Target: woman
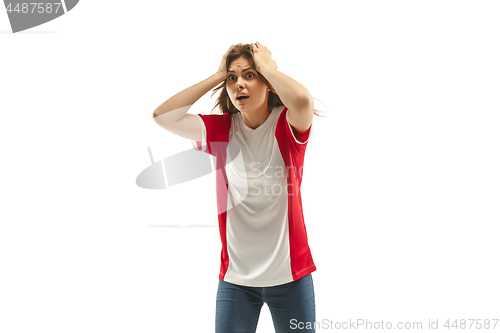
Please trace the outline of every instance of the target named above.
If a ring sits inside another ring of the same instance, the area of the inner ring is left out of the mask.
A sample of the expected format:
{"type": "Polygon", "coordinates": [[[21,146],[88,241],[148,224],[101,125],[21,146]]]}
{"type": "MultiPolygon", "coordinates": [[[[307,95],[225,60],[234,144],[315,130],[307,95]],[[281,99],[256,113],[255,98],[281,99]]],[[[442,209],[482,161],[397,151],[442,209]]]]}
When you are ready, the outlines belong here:
{"type": "MultiPolygon", "coordinates": [[[[219,229],[222,243],[221,264],[216,304],[216,333],[255,332],[261,308],[264,302],[268,303],[276,332],[295,332],[297,328],[310,327],[315,321],[315,298],[311,272],[316,270],[308,245],[300,194],[303,160],[315,111],[312,97],[301,84],[277,70],[277,65],[266,47],[258,43],[232,45],[224,56],[216,73],[170,98],[157,108],[153,115],[156,123],[170,132],[191,140],[196,149],[217,157],[217,194],[219,229]],[[220,82],[214,93],[221,88],[217,104],[223,113],[218,115],[186,114],[187,110],[202,96],[220,82]]],[[[304,332],[315,332],[313,328],[300,330],[304,332]]]]}

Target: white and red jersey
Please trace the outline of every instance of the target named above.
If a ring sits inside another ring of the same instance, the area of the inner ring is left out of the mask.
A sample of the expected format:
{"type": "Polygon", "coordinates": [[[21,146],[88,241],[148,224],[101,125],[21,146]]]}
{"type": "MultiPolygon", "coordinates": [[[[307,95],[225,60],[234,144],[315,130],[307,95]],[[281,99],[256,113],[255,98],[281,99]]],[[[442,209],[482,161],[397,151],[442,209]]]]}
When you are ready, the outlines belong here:
{"type": "Polygon", "coordinates": [[[195,149],[206,152],[216,157],[216,184],[219,230],[222,243],[221,264],[219,278],[225,281],[244,286],[261,287],[274,286],[294,281],[316,270],[309,248],[303,214],[300,190],[304,156],[307,144],[312,133],[312,126],[305,133],[299,133],[287,122],[287,107],[281,106],[274,108],[264,123],[254,130],[245,125],[240,111],[232,115],[228,113],[207,115],[197,114],[202,126],[202,142],[192,141],[195,149]]]}

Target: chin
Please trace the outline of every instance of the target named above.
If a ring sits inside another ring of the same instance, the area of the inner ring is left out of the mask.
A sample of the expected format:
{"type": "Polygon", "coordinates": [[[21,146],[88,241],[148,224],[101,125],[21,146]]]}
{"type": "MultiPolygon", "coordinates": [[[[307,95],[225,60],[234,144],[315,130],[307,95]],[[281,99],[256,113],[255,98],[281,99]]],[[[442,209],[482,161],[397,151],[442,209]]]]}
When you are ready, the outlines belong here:
{"type": "Polygon", "coordinates": [[[247,107],[248,108],[244,108],[242,109],[236,108],[238,111],[243,112],[249,112],[250,109],[247,107]]]}

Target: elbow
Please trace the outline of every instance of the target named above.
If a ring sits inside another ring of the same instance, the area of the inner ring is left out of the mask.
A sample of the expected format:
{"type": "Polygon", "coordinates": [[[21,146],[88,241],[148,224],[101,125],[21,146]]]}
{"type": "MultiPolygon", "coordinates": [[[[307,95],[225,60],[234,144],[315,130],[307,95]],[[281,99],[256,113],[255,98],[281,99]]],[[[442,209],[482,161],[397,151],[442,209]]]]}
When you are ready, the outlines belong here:
{"type": "Polygon", "coordinates": [[[301,96],[297,96],[296,101],[296,105],[301,109],[305,108],[307,109],[314,108],[314,101],[312,97],[309,93],[306,94],[301,96]]]}
{"type": "Polygon", "coordinates": [[[159,112],[158,109],[155,109],[152,115],[153,119],[156,121],[159,116],[163,114],[159,112]]]}

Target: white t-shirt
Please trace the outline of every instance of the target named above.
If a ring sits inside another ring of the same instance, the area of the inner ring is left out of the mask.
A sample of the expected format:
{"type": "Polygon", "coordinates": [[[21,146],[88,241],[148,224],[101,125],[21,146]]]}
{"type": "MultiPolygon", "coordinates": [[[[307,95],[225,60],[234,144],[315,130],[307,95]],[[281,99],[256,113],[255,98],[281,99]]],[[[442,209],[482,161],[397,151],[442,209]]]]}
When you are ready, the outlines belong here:
{"type": "Polygon", "coordinates": [[[305,150],[312,133],[312,125],[305,133],[299,133],[287,122],[287,107],[281,106],[274,108],[264,123],[255,129],[246,126],[240,112],[232,115],[228,113],[207,115],[197,114],[202,126],[202,142],[192,141],[195,149],[206,152],[216,157],[216,185],[219,227],[222,244],[221,263],[219,278],[228,282],[245,286],[262,287],[278,285],[294,281],[316,270],[307,241],[307,236],[302,209],[300,189],[305,150]]]}

